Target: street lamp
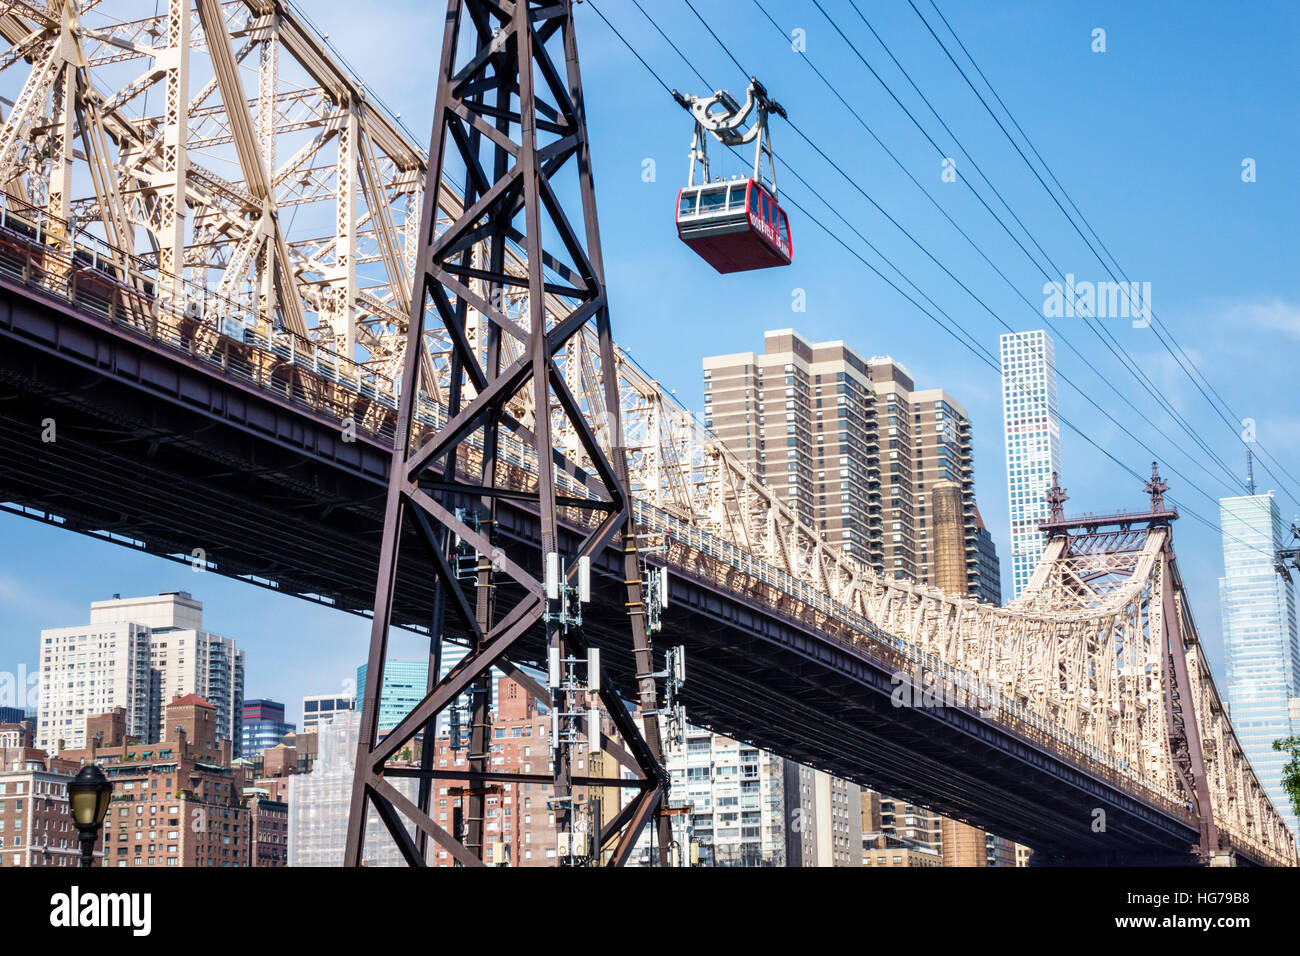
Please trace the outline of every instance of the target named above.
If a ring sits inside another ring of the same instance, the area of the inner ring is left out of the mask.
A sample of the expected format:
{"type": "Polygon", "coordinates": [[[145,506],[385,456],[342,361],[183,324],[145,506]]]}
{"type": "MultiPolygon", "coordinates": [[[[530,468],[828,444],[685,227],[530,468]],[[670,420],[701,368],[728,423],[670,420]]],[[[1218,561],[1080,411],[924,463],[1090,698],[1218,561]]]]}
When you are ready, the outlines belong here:
{"type": "Polygon", "coordinates": [[[113,787],[103,772],[97,765],[89,764],[82,768],[74,779],[68,783],[69,806],[71,815],[78,830],[81,853],[80,867],[91,867],[93,863],[93,851],[108,808],[113,787]]]}

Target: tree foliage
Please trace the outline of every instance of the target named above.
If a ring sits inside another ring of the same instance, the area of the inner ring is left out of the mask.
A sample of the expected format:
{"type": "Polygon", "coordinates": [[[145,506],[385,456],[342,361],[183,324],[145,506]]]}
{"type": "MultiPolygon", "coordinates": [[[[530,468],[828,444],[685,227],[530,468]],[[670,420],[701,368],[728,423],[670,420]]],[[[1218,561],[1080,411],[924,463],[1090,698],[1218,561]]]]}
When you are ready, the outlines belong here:
{"type": "Polygon", "coordinates": [[[1275,751],[1287,753],[1291,758],[1283,768],[1282,779],[1282,785],[1289,797],[1294,812],[1300,817],[1300,736],[1292,736],[1272,742],[1272,746],[1275,751]]]}

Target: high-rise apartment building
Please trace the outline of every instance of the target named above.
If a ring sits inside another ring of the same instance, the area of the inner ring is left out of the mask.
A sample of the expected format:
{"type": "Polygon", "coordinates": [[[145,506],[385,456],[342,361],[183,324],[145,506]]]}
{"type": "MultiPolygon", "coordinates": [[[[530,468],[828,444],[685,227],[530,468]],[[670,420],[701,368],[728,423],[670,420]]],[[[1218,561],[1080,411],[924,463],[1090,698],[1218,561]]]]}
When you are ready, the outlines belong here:
{"type": "Polygon", "coordinates": [[[945,817],[928,809],[863,789],[861,797],[862,830],[868,865],[887,866],[1007,867],[1018,865],[1017,844],[960,821],[945,817]],[[902,852],[906,848],[915,848],[921,854],[910,856],[902,852]]]}
{"type": "Polygon", "coordinates": [[[127,620],[41,630],[41,670],[36,743],[39,748],[53,753],[61,749],[80,749],[86,745],[86,718],[120,708],[125,712],[126,732],[140,739],[151,739],[157,725],[151,720],[152,692],[149,626],[127,620]]]}
{"type": "Polygon", "coordinates": [[[155,597],[94,602],[91,606],[91,620],[130,620],[145,624],[150,628],[151,665],[155,683],[152,699],[157,725],[151,740],[168,740],[169,730],[165,725],[166,706],[176,698],[196,694],[211,703],[216,712],[218,739],[231,740],[235,756],[239,756],[242,739],[244,672],[244,652],[238,649],[233,639],[203,630],[202,604],[185,591],[163,592],[155,597]]]}
{"type": "Polygon", "coordinates": [[[215,707],[219,739],[231,740],[238,752],[243,705],[244,655],[232,639],[202,630],[202,603],[183,590],[151,596],[91,602],[89,625],[42,630],[42,684],[37,745],[53,751],[61,740],[68,749],[85,747],[85,719],[121,707],[126,711],[125,733],[147,743],[168,739],[169,729],[165,725],[166,705],[175,698],[197,693],[215,707]]]}
{"type": "Polygon", "coordinates": [[[1001,574],[1001,565],[991,533],[984,523],[977,506],[975,510],[976,540],[977,552],[980,565],[980,574],[976,596],[983,602],[998,605],[1002,605],[1001,574]]]}
{"type": "Polygon", "coordinates": [[[928,809],[890,796],[863,791],[864,833],[871,835],[879,834],[938,852],[942,845],[942,817],[928,809]],[[868,806],[872,822],[869,827],[866,821],[868,806]]]}
{"type": "Polygon", "coordinates": [[[689,809],[689,813],[674,816],[675,838],[682,848],[695,846],[699,864],[709,866],[786,866],[786,808],[783,759],[745,743],[688,724],[684,740],[679,744],[670,742],[665,751],[665,765],[671,776],[670,805],[689,809]]]}
{"type": "Polygon", "coordinates": [[[1060,472],[1060,433],[1057,400],[1057,387],[1053,340],[1042,330],[1003,334],[1000,339],[1003,400],[1012,548],[1012,598],[1017,597],[1029,581],[1046,545],[1046,540],[1038,525],[1049,517],[1046,496],[1055,474],[1060,472]]]}
{"type": "Polygon", "coordinates": [[[1225,693],[1234,730],[1250,763],[1274,805],[1299,838],[1300,824],[1282,785],[1282,772],[1289,755],[1272,750],[1273,741],[1300,732],[1300,725],[1291,717],[1300,696],[1300,663],[1295,596],[1292,581],[1275,571],[1274,553],[1281,546],[1283,530],[1278,505],[1272,494],[1256,494],[1220,499],[1225,575],[1219,580],[1227,676],[1225,693]]]}
{"type": "Polygon", "coordinates": [[[860,786],[786,759],[783,772],[786,819],[791,824],[786,827],[786,858],[788,866],[819,867],[857,867],[863,864],[863,838],[860,807],[861,791],[860,786]]]}
{"type": "MultiPolygon", "coordinates": [[[[664,763],[671,776],[670,806],[687,811],[673,815],[674,836],[684,861],[694,858],[702,866],[861,866],[862,834],[858,787],[731,738],[688,724],[682,741],[667,743],[664,763]]],[[[649,859],[649,835],[643,833],[638,845],[640,859],[649,859]]]]}
{"type": "MultiPolygon", "coordinates": [[[[906,398],[912,414],[918,578],[922,583],[938,584],[938,566],[935,549],[946,536],[960,544],[960,561],[948,590],[979,597],[985,588],[985,567],[980,561],[973,470],[973,445],[968,412],[954,397],[942,389],[913,390],[906,398]],[[950,489],[952,513],[950,526],[946,529],[938,519],[935,491],[944,488],[950,489]]],[[[898,389],[895,404],[902,413],[906,393],[898,389]]],[[[884,364],[873,362],[873,369],[884,364]]]]}
{"type": "MultiPolygon", "coordinates": [[[[993,543],[978,514],[975,501],[971,423],[965,407],[941,388],[918,389],[908,369],[890,357],[865,358],[841,341],[812,343],[792,329],[766,332],[763,353],[745,352],[704,358],[705,424],[777,495],[832,544],[881,573],[1000,603],[1000,571],[993,543]]],[[[858,802],[857,790],[840,792],[844,781],[818,780],[808,769],[789,768],[785,790],[791,806],[837,808],[830,831],[833,849],[795,833],[786,852],[791,860],[843,855],[848,828],[837,805],[858,802]]],[[[855,810],[854,864],[860,864],[861,821],[855,810]]],[[[935,827],[935,848],[939,817],[925,812],[935,827]]]]}
{"type": "Polygon", "coordinates": [[[765,333],[765,350],[704,358],[705,422],[758,477],[829,542],[883,574],[935,584],[939,575],[932,490],[938,483],[955,483],[960,499],[952,530],[960,535],[960,545],[943,552],[955,561],[952,586],[969,595],[988,593],[975,516],[971,429],[966,409],[943,389],[917,389],[907,369],[889,357],[866,359],[840,341],[812,343],[790,329],[765,333]]]}

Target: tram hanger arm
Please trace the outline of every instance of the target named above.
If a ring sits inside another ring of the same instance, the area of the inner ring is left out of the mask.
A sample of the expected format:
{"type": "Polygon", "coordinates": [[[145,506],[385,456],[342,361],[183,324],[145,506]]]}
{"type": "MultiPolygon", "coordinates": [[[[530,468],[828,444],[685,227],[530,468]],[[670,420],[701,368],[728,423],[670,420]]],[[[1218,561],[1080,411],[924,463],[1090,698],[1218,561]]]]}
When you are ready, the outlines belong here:
{"type": "Polygon", "coordinates": [[[698,125],[711,133],[722,143],[729,146],[745,145],[753,141],[760,135],[766,114],[773,113],[787,119],[785,109],[768,97],[765,87],[756,78],[750,77],[745,104],[741,107],[727,90],[718,90],[708,97],[685,96],[676,90],[671,91],[673,97],[678,104],[692,113],[698,125]],[[757,106],[761,120],[742,133],[737,132],[757,106]],[[715,105],[722,106],[723,113],[712,112],[715,105]]]}

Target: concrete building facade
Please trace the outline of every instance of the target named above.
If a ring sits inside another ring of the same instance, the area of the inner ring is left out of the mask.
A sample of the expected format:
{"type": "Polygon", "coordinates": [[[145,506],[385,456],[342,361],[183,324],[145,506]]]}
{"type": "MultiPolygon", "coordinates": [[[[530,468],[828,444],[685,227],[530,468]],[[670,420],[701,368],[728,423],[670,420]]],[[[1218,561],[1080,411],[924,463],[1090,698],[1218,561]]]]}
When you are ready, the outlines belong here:
{"type": "Polygon", "coordinates": [[[786,858],[788,866],[817,867],[861,867],[863,860],[863,839],[860,808],[861,790],[857,785],[785,759],[783,777],[786,814],[786,858]]]}
{"type": "Polygon", "coordinates": [[[302,711],[303,715],[302,726],[304,733],[313,732],[322,720],[328,720],[337,713],[355,709],[355,700],[353,696],[338,694],[305,695],[302,700],[302,711]]]}
{"type": "MultiPolygon", "coordinates": [[[[670,806],[682,812],[672,815],[674,835],[684,861],[693,856],[701,866],[801,866],[820,867],[861,865],[862,835],[857,786],[787,760],[746,743],[688,724],[683,740],[666,745],[665,762],[671,776],[670,806]]],[[[649,861],[648,836],[643,834],[639,845],[642,861],[649,861]]]]}
{"type": "Polygon", "coordinates": [[[695,846],[699,864],[707,866],[785,866],[787,858],[784,759],[742,742],[688,724],[684,741],[666,747],[665,760],[671,778],[670,805],[687,812],[673,816],[676,839],[681,847],[695,846]]]}
{"type": "Polygon", "coordinates": [[[41,670],[36,745],[52,754],[63,748],[83,748],[86,743],[86,718],[121,707],[125,713],[126,731],[144,740],[154,732],[155,724],[151,721],[153,686],[151,678],[149,628],[136,622],[115,622],[43,629],[41,633],[41,670]]]}

